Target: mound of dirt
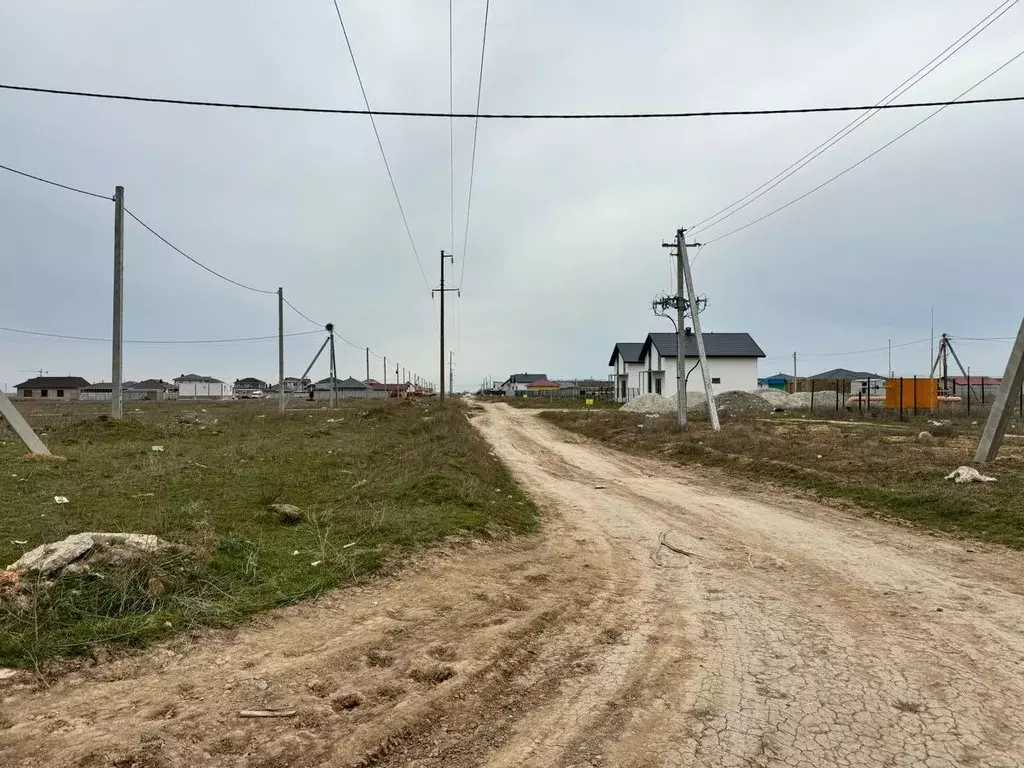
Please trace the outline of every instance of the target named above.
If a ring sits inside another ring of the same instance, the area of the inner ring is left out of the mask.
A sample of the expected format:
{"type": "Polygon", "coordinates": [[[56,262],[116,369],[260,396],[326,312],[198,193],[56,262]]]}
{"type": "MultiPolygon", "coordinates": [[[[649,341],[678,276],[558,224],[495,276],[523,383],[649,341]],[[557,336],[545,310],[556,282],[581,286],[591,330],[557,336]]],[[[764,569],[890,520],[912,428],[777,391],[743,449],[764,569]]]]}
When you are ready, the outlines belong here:
{"type": "Polygon", "coordinates": [[[675,401],[661,395],[653,394],[644,394],[632,399],[631,401],[622,406],[621,411],[631,413],[670,413],[676,411],[676,405],[675,401]]]}

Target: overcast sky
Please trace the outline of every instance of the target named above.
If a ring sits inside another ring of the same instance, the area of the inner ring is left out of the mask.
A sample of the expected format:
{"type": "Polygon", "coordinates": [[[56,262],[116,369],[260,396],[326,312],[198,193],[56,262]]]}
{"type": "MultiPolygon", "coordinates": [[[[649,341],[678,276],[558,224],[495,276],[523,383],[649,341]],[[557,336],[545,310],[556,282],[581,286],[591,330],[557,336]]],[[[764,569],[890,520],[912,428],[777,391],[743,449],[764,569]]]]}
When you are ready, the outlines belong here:
{"type": "MultiPolygon", "coordinates": [[[[556,377],[605,376],[612,344],[672,328],[649,311],[652,295],[669,289],[670,263],[661,243],[759,185],[853,119],[846,114],[647,121],[481,121],[468,249],[463,244],[473,123],[456,122],[455,245],[450,240],[448,120],[378,117],[378,124],[429,286],[437,285],[439,250],[454,250],[464,293],[450,319],[458,389],[527,369],[556,377]]],[[[437,381],[437,330],[428,289],[406,235],[367,117],[247,112],[123,103],[0,91],[0,163],[105,194],[123,184],[128,207],[188,253],[241,282],[284,294],[318,323],[333,321],[344,338],[389,360],[437,381]]],[[[703,249],[694,271],[698,290],[709,295],[704,330],[750,332],[768,354],[761,373],[790,370],[796,349],[802,376],[838,366],[886,371],[886,352],[820,356],[914,342],[892,350],[896,374],[926,374],[931,306],[937,331],[972,337],[1013,337],[1021,321],[1024,272],[1018,225],[1024,190],[1024,103],[951,108],[830,186],[764,222],[703,249]]],[[[965,32],[998,4],[942,0],[797,2],[495,0],[491,5],[482,101],[483,111],[641,111],[767,108],[875,102],[965,32]]],[[[330,0],[0,1],[0,82],[165,97],[362,108],[361,96],[330,0]]],[[[107,339],[111,331],[112,206],[0,171],[0,326],[107,339]]],[[[137,340],[234,338],[275,334],[276,298],[239,289],[202,271],[128,220],[125,253],[125,338],[137,340]]],[[[372,107],[444,111],[448,105],[448,4],[437,0],[340,3],[372,107]]],[[[124,377],[277,377],[275,340],[223,346],[127,345],[124,377]]],[[[704,242],[758,217],[855,162],[927,115],[928,109],[883,112],[815,162],[721,226],[694,236],[704,242]]],[[[909,100],[951,99],[1024,48],[1024,6],[1014,8],[903,98],[909,100]]],[[[0,331],[0,385],[22,381],[35,369],[110,380],[110,344],[46,339],[0,331]]],[[[474,109],[484,2],[456,0],[454,29],[455,109],[474,109]]],[[[973,371],[1001,375],[1009,344],[963,341],[958,352],[973,371]]],[[[1024,95],[1024,57],[970,95],[1024,95]]],[[[315,334],[287,340],[287,373],[300,375],[321,341],[315,334]]],[[[339,375],[365,376],[364,352],[339,343],[339,375]]],[[[287,332],[313,329],[289,309],[287,332]]],[[[382,362],[372,357],[371,375],[382,378],[382,362]]]]}

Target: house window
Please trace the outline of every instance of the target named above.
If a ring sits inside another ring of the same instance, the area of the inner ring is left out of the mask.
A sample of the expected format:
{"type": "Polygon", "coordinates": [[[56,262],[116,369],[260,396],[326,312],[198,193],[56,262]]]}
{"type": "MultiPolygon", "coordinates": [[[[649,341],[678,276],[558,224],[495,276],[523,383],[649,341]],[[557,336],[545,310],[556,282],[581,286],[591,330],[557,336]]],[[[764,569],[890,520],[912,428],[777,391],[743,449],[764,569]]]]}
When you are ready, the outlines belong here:
{"type": "Polygon", "coordinates": [[[32,397],[33,390],[29,389],[24,389],[22,392],[22,396],[28,398],[28,397],[32,397]]]}
{"type": "Polygon", "coordinates": [[[64,396],[64,390],[62,389],[58,389],[57,392],[57,397],[59,398],[63,398],[64,396]]]}
{"type": "Polygon", "coordinates": [[[49,397],[48,396],[48,390],[43,388],[40,392],[40,397],[45,398],[49,397]]]}
{"type": "Polygon", "coordinates": [[[711,382],[712,380],[712,384],[720,384],[721,382],[721,378],[719,377],[712,377],[711,382]]]}
{"type": "Polygon", "coordinates": [[[659,395],[662,394],[662,380],[659,376],[659,378],[655,379],[655,393],[659,395]]]}

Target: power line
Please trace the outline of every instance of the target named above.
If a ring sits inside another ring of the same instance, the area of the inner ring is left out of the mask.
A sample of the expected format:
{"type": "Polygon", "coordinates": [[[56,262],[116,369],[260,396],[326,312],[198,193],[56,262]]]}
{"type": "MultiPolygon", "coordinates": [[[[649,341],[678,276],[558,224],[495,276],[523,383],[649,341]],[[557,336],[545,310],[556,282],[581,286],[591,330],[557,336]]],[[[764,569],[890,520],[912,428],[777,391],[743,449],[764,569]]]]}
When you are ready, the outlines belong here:
{"type": "Polygon", "coordinates": [[[366,108],[365,111],[355,111],[350,114],[365,114],[369,116],[378,147],[386,170],[407,235],[423,280],[426,287],[430,288],[411,230],[407,217],[398,192],[396,183],[386,155],[374,117],[379,112],[374,112],[370,107],[366,90],[361,77],[354,53],[342,16],[337,0],[333,0],[337,16],[366,108]]]}
{"type": "Polygon", "coordinates": [[[464,271],[468,249],[468,236],[470,224],[474,177],[478,138],[478,133],[484,69],[489,10],[490,0],[487,0],[485,6],[480,61],[479,65],[478,88],[476,102],[471,160],[467,203],[467,207],[459,285],[463,285],[464,271]]]}
{"type": "Polygon", "coordinates": [[[0,169],[13,173],[20,176],[41,182],[49,185],[95,198],[111,201],[113,197],[109,195],[105,195],[78,188],[35,175],[4,165],[0,164],[0,169]]]}
{"type": "Polygon", "coordinates": [[[762,184],[722,209],[698,222],[690,229],[693,233],[716,226],[734,215],[765,195],[862,126],[878,114],[878,108],[890,103],[919,83],[972,41],[1020,1],[1018,0],[1004,0],[1001,4],[926,64],[888,93],[875,105],[876,109],[860,115],[834,134],[762,184]]]}
{"type": "Polygon", "coordinates": [[[930,341],[930,337],[919,340],[884,346],[876,348],[839,352],[835,352],[811,354],[800,353],[799,357],[803,359],[844,356],[848,356],[888,350],[922,344],[930,341]]]}
{"type": "MultiPolygon", "coordinates": [[[[912,126],[863,158],[805,193],[760,217],[736,229],[730,231],[725,234],[708,241],[705,245],[717,242],[740,232],[763,221],[810,196],[845,175],[909,134],[951,105],[969,103],[966,101],[960,102],[956,100],[946,103],[912,126]]],[[[975,89],[1009,65],[1024,55],[1024,49],[960,94],[957,99],[975,89]]]]}
{"type": "Polygon", "coordinates": [[[247,290],[262,294],[272,295],[276,295],[277,290],[265,290],[256,288],[237,281],[222,274],[204,264],[188,254],[168,240],[126,207],[123,211],[138,223],[145,229],[177,253],[206,271],[230,283],[247,290]]]}
{"type": "MultiPolygon", "coordinates": [[[[124,343],[141,344],[157,344],[178,345],[201,344],[222,344],[272,340],[276,340],[280,337],[276,334],[265,336],[247,337],[223,339],[175,340],[124,340],[124,343]]],[[[107,338],[92,337],[42,332],[8,327],[0,327],[0,331],[43,337],[70,340],[110,343],[111,339],[107,338]]],[[[318,333],[318,331],[307,331],[283,334],[287,337],[299,337],[318,333]]]]}
{"type": "Polygon", "coordinates": [[[1006,103],[1024,101],[1024,95],[965,100],[912,102],[881,105],[854,105],[736,110],[614,113],[481,113],[399,110],[352,109],[340,108],[314,107],[151,97],[109,93],[0,84],[0,90],[4,90],[133,102],[184,106],[295,113],[402,117],[507,120],[613,120],[668,119],[781,115],[866,111],[881,109],[907,109],[931,107],[1006,103]]]}
{"type": "Polygon", "coordinates": [[[324,325],[315,321],[311,318],[302,312],[290,302],[286,299],[282,297],[283,302],[301,317],[313,325],[323,329],[324,325]]]}

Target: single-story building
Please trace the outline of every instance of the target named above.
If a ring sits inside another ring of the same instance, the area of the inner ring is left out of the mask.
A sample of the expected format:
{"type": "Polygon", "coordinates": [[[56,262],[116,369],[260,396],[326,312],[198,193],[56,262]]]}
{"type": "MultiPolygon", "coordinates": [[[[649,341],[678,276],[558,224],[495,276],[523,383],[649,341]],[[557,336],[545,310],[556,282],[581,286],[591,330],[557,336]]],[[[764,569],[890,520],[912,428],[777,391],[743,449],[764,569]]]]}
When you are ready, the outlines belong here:
{"type": "MultiPolygon", "coordinates": [[[[334,387],[338,399],[365,398],[385,399],[388,395],[386,391],[373,389],[365,383],[354,378],[350,377],[346,379],[336,379],[334,387]]],[[[314,400],[331,400],[331,378],[328,377],[317,382],[312,390],[314,400]]]]}
{"type": "Polygon", "coordinates": [[[527,386],[527,394],[532,395],[553,395],[559,393],[561,386],[559,383],[551,381],[545,378],[541,378],[530,382],[527,386]]]}
{"type": "Polygon", "coordinates": [[[253,397],[256,393],[265,394],[269,387],[267,382],[254,377],[236,379],[233,385],[233,396],[241,398],[246,398],[253,397]]]}
{"type": "Polygon", "coordinates": [[[137,383],[126,384],[127,397],[132,400],[160,401],[176,399],[178,395],[178,387],[161,379],[148,379],[137,383]]]}
{"type": "Polygon", "coordinates": [[[762,389],[766,389],[787,390],[793,377],[789,375],[781,372],[776,374],[764,377],[758,379],[758,387],[762,389]]]}
{"type": "Polygon", "coordinates": [[[521,394],[526,391],[529,385],[533,382],[543,379],[547,379],[546,374],[541,373],[539,374],[524,373],[510,375],[500,387],[503,392],[506,396],[511,395],[521,394]]]}
{"type": "Polygon", "coordinates": [[[626,403],[641,392],[641,377],[643,368],[640,356],[644,346],[643,342],[620,342],[615,344],[608,365],[613,368],[611,379],[615,394],[615,401],[626,403]]]}
{"type": "MultiPolygon", "coordinates": [[[[704,344],[714,391],[718,392],[735,390],[752,392],[757,389],[757,362],[766,355],[748,333],[712,333],[703,333],[704,344]]],[[[677,337],[676,333],[649,333],[643,344],[640,357],[643,368],[641,379],[641,394],[655,393],[670,397],[676,397],[677,337]]],[[[703,392],[704,386],[700,373],[696,337],[686,328],[683,351],[686,357],[686,392],[703,392]]]]}
{"type": "Polygon", "coordinates": [[[89,386],[89,382],[81,376],[41,376],[30,379],[15,386],[18,397],[28,399],[60,399],[75,400],[79,399],[82,388],[89,386]]]}
{"type": "Polygon", "coordinates": [[[209,398],[228,398],[232,396],[232,386],[216,378],[192,374],[183,374],[173,380],[178,387],[178,399],[209,398]]]}

